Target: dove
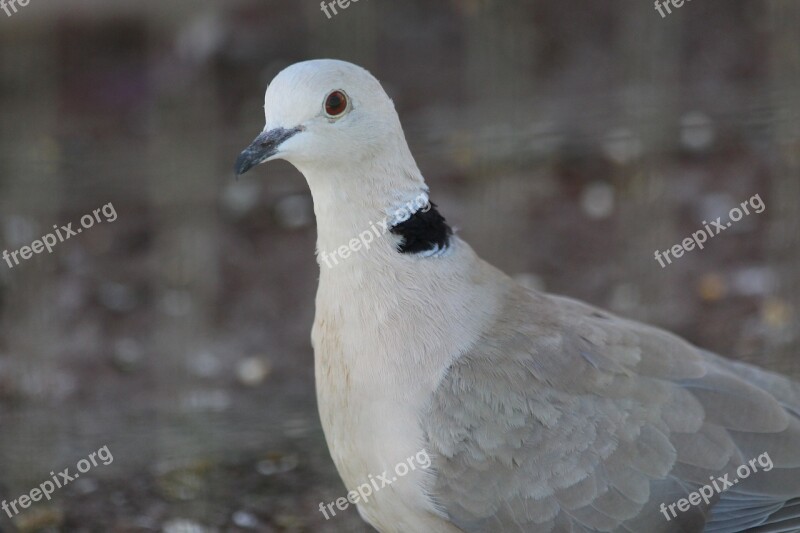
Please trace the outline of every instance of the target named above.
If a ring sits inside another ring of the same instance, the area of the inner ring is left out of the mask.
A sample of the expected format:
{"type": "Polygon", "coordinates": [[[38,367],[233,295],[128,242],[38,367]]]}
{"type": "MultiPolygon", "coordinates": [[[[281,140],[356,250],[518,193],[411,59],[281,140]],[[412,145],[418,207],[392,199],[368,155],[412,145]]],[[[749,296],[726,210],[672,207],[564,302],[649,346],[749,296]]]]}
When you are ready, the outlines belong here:
{"type": "Polygon", "coordinates": [[[461,532],[777,532],[800,531],[800,386],[789,378],[713,354],[663,330],[623,318],[578,301],[528,289],[480,258],[450,227],[430,198],[430,191],[410,151],[395,106],[374,76],[363,68],[339,60],[313,60],[290,65],[271,81],[265,94],[265,128],[235,162],[237,176],[271,159],[289,161],[306,179],[312,196],[317,226],[317,260],[320,272],[312,336],[319,415],[330,455],[362,518],[380,532],[444,533],[461,532]],[[422,451],[431,458],[430,468],[417,468],[402,477],[390,476],[396,465],[422,451]],[[383,224],[368,248],[360,248],[359,235],[383,224]],[[367,495],[355,489],[379,478],[385,480],[367,495]],[[319,259],[337,251],[336,263],[319,259]]]}

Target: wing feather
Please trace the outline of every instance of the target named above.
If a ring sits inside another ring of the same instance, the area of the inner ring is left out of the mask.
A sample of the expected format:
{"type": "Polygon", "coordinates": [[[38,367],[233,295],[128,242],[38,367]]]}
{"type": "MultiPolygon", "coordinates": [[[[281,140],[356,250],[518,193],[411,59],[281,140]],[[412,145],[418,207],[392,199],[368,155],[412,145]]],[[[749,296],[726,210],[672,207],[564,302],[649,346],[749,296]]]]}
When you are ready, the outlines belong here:
{"type": "Polygon", "coordinates": [[[800,389],[789,380],[709,354],[664,331],[615,317],[574,301],[514,289],[508,292],[507,305],[471,350],[456,359],[439,384],[421,421],[436,468],[431,494],[449,520],[465,532],[544,531],[579,533],[587,531],[656,532],[742,531],[744,527],[774,523],[779,529],[800,519],[796,502],[800,487],[800,389]],[[683,512],[665,516],[662,505],[673,503],[725,473],[735,478],[736,467],[764,452],[774,452],[774,468],[761,470],[722,493],[683,512]],[[773,382],[779,393],[775,394],[769,389],[773,382]]]}

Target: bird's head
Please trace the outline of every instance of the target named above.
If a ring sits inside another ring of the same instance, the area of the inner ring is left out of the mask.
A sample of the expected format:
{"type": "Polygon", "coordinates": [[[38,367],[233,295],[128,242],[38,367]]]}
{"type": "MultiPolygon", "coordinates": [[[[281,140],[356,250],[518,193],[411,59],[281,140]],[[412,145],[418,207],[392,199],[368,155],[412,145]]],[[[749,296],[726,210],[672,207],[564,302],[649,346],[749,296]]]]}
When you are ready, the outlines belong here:
{"type": "Polygon", "coordinates": [[[274,159],[284,159],[300,169],[347,167],[376,156],[384,151],[396,149],[399,141],[405,142],[401,126],[392,102],[376,79],[363,68],[339,60],[314,60],[295,64],[280,72],[268,87],[265,97],[266,128],[238,158],[235,168],[237,175],[243,174],[255,166],[274,159]]]}

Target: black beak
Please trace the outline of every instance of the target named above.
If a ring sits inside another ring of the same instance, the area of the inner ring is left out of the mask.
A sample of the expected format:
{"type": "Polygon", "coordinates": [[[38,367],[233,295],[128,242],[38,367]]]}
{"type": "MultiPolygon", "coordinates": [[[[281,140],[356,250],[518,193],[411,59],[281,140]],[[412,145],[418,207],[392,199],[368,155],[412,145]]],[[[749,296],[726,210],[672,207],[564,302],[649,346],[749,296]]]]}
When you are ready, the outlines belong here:
{"type": "Polygon", "coordinates": [[[279,146],[284,142],[304,129],[301,126],[288,130],[283,128],[279,128],[263,132],[256,138],[250,146],[241,153],[236,162],[235,167],[235,172],[237,177],[245,173],[252,168],[262,163],[277,153],[279,146]]]}

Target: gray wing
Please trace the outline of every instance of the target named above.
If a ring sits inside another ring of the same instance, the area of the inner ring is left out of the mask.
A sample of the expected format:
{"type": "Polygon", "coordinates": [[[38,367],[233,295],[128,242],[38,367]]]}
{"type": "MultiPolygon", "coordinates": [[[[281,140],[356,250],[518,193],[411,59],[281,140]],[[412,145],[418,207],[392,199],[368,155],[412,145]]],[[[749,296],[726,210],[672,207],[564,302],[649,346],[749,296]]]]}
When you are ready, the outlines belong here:
{"type": "Polygon", "coordinates": [[[434,459],[435,472],[430,496],[445,517],[464,532],[733,532],[755,527],[761,532],[800,531],[800,387],[791,381],[747,365],[733,363],[700,350],[664,331],[621,319],[570,300],[536,294],[517,288],[508,292],[505,307],[468,354],[461,355],[446,372],[422,418],[428,449],[434,459]],[[717,478],[737,479],[736,469],[754,458],[758,471],[682,512],[674,505],[674,517],[668,507],[703,486],[726,488],[717,478]]]}

